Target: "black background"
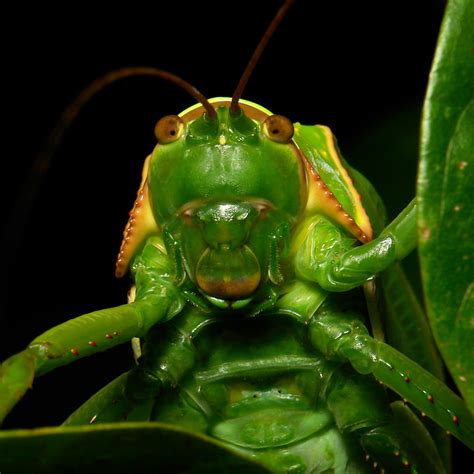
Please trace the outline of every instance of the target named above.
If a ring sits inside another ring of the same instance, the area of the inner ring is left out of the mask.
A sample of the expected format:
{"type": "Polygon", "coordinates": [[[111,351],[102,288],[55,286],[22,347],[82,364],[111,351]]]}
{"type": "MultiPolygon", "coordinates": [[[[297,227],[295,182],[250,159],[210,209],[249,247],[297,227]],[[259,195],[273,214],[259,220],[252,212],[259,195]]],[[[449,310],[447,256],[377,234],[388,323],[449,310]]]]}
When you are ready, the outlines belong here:
{"type": "MultiPolygon", "coordinates": [[[[209,97],[231,95],[240,75],[280,2],[255,0],[234,2],[134,2],[133,6],[98,6],[75,1],[64,6],[19,8],[5,16],[3,63],[5,72],[3,92],[4,134],[2,186],[5,230],[1,325],[2,337],[1,358],[22,349],[32,338],[52,326],[77,315],[124,302],[128,282],[114,280],[114,264],[124,226],[138,186],[142,163],[155,144],[152,128],[162,115],[177,113],[195,102],[174,85],[151,78],[133,78],[117,83],[95,98],[83,111],[66,136],[42,182],[24,231],[18,235],[18,218],[8,218],[33,161],[65,106],[91,81],[114,68],[147,65],[163,68],[183,77],[209,97]]],[[[443,2],[434,0],[385,2],[318,1],[300,0],[295,4],[267,48],[243,96],[300,123],[325,123],[335,131],[342,151],[356,145],[359,137],[388,115],[405,106],[421,107],[443,11],[443,2]]],[[[34,386],[7,421],[7,426],[53,425],[61,422],[76,406],[132,364],[129,347],[123,347],[59,370],[35,382],[34,386]]],[[[371,177],[371,168],[362,162],[355,164],[371,177]]],[[[412,180],[405,185],[409,196],[414,193],[412,180]]],[[[415,175],[416,159],[406,174],[415,175]]],[[[386,164],[377,165],[383,174],[386,164]]]]}

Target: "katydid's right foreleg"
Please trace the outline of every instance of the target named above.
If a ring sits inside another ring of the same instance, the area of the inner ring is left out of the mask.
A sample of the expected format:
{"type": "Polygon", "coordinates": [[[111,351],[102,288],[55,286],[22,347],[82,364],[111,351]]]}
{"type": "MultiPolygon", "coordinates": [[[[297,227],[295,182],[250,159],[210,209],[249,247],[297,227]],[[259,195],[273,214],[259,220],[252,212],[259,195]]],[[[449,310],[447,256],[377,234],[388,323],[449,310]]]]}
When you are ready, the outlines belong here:
{"type": "Polygon", "coordinates": [[[34,377],[44,374],[60,366],[68,364],[75,360],[107,349],[130,340],[132,337],[141,336],[155,323],[161,319],[169,303],[161,297],[152,307],[146,303],[138,302],[98,311],[72,319],[44,333],[31,342],[25,350],[7,359],[0,367],[0,422],[32,385],[34,377]]]}
{"type": "Polygon", "coordinates": [[[134,303],[97,311],[75,318],[47,331],[32,341],[26,349],[6,360],[0,368],[0,423],[31,385],[35,376],[42,375],[57,367],[67,364],[75,360],[104,350],[127,341],[134,337],[143,337],[155,323],[173,318],[182,308],[184,303],[178,289],[174,286],[172,267],[168,257],[156,247],[151,240],[135,260],[131,268],[137,285],[137,295],[134,303]]]}

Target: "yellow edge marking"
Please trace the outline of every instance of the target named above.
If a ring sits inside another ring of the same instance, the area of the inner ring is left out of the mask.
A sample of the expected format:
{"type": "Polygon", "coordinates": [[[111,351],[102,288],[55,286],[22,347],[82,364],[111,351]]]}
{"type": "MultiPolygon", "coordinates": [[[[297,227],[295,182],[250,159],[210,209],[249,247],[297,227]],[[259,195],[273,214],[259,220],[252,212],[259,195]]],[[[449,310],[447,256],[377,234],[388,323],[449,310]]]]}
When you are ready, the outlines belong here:
{"type": "Polygon", "coordinates": [[[355,203],[356,216],[354,216],[359,226],[367,236],[368,240],[372,240],[373,232],[370,220],[362,204],[360,195],[353,184],[352,180],[341,162],[334,143],[334,137],[330,129],[326,126],[320,125],[327,139],[326,142],[328,145],[330,153],[339,171],[347,185],[350,191],[351,195],[355,197],[355,203]]]}
{"type": "MultiPolygon", "coordinates": [[[[261,106],[260,105],[244,99],[239,99],[239,103],[256,109],[262,112],[266,115],[272,115],[272,113],[267,109],[261,106]]],[[[181,117],[197,109],[203,108],[202,104],[198,103],[186,109],[177,115],[181,117]]],[[[232,98],[226,97],[217,97],[209,99],[209,103],[223,102],[230,105],[232,98]]]]}
{"type": "MultiPolygon", "coordinates": [[[[240,100],[239,105],[246,116],[255,121],[262,122],[269,116],[273,114],[267,109],[249,101],[244,100],[240,100]]],[[[196,104],[178,114],[185,122],[190,122],[202,116],[205,111],[204,107],[200,104],[196,104]]],[[[223,97],[216,97],[208,101],[216,107],[222,106],[229,107],[232,99],[223,97]]]]}
{"type": "Polygon", "coordinates": [[[129,214],[130,216],[123,234],[123,238],[116,264],[116,269],[115,273],[116,277],[120,278],[127,272],[130,261],[147,236],[154,232],[158,232],[159,228],[154,218],[150,202],[148,188],[148,171],[151,155],[145,160],[143,168],[141,182],[134,205],[129,214]]]}
{"type": "Polygon", "coordinates": [[[314,169],[309,161],[305,159],[306,168],[309,180],[308,185],[309,189],[308,202],[307,208],[310,215],[316,212],[320,212],[324,215],[332,219],[346,229],[360,241],[364,243],[370,241],[369,237],[362,228],[358,226],[353,217],[349,215],[334,195],[329,189],[320,176],[314,169]]]}

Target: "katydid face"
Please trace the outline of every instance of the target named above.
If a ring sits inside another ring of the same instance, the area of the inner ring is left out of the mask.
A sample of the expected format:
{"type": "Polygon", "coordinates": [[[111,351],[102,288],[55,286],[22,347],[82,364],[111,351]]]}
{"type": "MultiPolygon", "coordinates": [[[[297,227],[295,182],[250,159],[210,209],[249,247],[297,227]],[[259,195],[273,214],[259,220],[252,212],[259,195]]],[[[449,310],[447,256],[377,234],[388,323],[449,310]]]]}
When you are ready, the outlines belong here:
{"type": "Polygon", "coordinates": [[[179,249],[167,249],[181,258],[187,274],[205,296],[222,300],[241,300],[250,298],[261,284],[268,280],[269,269],[277,263],[270,260],[280,257],[269,248],[268,242],[280,239],[284,229],[289,230],[304,208],[305,188],[304,170],[296,148],[291,143],[292,132],[276,141],[271,133],[283,135],[289,130],[279,130],[277,126],[267,131],[269,123],[249,118],[244,112],[233,118],[227,106],[217,106],[217,119],[211,121],[204,115],[187,122],[176,117],[177,125],[168,117],[162,125],[165,138],[155,149],[150,165],[148,177],[151,204],[155,218],[172,241],[179,242],[179,249]],[[170,126],[171,130],[169,143],[165,136],[170,126]]]}

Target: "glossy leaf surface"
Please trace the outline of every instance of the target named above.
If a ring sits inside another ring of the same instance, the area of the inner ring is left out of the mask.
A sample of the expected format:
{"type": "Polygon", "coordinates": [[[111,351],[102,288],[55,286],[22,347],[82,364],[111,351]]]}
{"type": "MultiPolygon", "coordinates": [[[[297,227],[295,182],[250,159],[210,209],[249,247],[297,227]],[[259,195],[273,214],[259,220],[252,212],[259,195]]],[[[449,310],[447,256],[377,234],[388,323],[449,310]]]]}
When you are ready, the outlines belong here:
{"type": "Polygon", "coordinates": [[[453,0],[448,3],[432,69],[423,113],[421,145],[421,157],[418,186],[419,206],[419,248],[422,266],[425,300],[434,335],[439,348],[458,387],[472,409],[474,405],[474,384],[472,379],[474,372],[473,328],[474,304],[474,240],[471,235],[474,224],[472,201],[474,194],[474,7],[472,0],[453,0]]]}
{"type": "Polygon", "coordinates": [[[122,423],[80,427],[43,428],[32,430],[17,430],[0,432],[0,471],[12,473],[34,472],[38,473],[61,472],[73,473],[90,472],[138,473],[143,472],[152,472],[213,473],[223,472],[234,473],[244,472],[253,474],[269,472],[258,464],[248,461],[227,449],[214,439],[158,423],[122,423]]]}

